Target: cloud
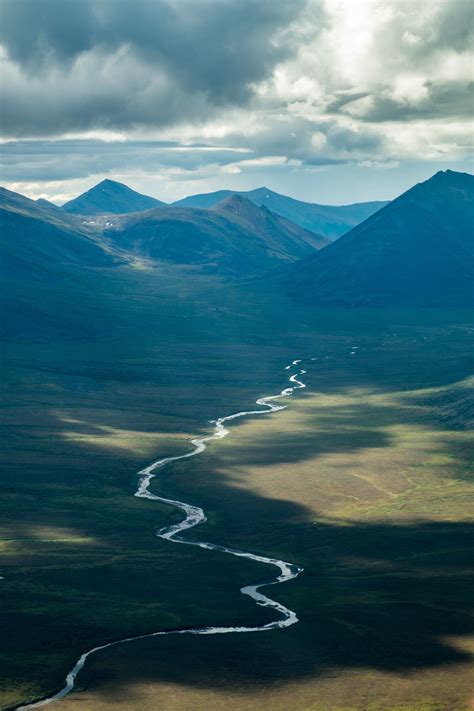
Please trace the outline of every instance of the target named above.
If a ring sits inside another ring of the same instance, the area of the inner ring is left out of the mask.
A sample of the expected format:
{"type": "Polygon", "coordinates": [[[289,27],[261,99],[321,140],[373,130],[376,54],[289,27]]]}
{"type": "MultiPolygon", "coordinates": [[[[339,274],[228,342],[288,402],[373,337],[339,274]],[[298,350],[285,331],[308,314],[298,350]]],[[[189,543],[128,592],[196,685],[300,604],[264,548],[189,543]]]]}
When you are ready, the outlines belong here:
{"type": "Polygon", "coordinates": [[[210,163],[216,166],[234,163],[237,158],[244,160],[253,154],[251,149],[243,148],[210,146],[199,144],[184,146],[172,141],[119,141],[88,140],[56,140],[10,141],[2,146],[2,159],[4,176],[11,182],[23,181],[61,181],[117,172],[142,172],[157,173],[174,168],[183,174],[200,170],[204,166],[210,163]]]}
{"type": "Polygon", "coordinates": [[[4,175],[9,182],[57,181],[66,193],[66,182],[106,175],[141,173],[174,183],[199,181],[214,171],[217,176],[238,176],[261,170],[276,171],[307,165],[309,176],[316,166],[359,165],[395,166],[399,161],[462,160],[469,154],[472,131],[472,0],[274,0],[19,0],[0,0],[2,59],[2,122],[4,175]]]}
{"type": "Polygon", "coordinates": [[[3,0],[1,6],[2,22],[0,37],[6,56],[3,83],[6,96],[3,121],[6,134],[14,136],[53,135],[66,131],[99,128],[131,128],[137,126],[160,126],[207,117],[223,107],[248,104],[253,92],[253,85],[269,75],[277,63],[285,60],[293,51],[297,39],[292,31],[292,22],[297,19],[304,5],[304,0],[238,0],[98,0],[3,0]]]}
{"type": "Polygon", "coordinates": [[[365,122],[381,123],[389,121],[409,122],[410,120],[431,119],[435,120],[441,117],[445,119],[462,119],[466,121],[466,129],[472,117],[473,107],[473,95],[474,81],[468,80],[435,83],[424,78],[414,75],[406,77],[402,76],[397,79],[390,88],[380,91],[378,95],[365,94],[352,100],[344,102],[340,107],[341,112],[365,122]]]}

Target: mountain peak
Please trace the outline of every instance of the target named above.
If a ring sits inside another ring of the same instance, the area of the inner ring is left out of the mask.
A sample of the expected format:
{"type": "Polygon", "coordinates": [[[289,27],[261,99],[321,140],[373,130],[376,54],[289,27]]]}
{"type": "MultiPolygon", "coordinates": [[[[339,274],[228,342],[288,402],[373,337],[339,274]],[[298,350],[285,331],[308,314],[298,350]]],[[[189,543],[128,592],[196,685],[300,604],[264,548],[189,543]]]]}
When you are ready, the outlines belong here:
{"type": "Polygon", "coordinates": [[[249,200],[238,193],[234,193],[226,197],[215,205],[215,209],[225,209],[229,210],[236,209],[258,210],[259,208],[253,203],[249,200]]]}
{"type": "Polygon", "coordinates": [[[255,205],[253,202],[239,194],[235,193],[225,198],[216,204],[212,209],[229,213],[231,213],[249,222],[254,223],[263,220],[267,214],[271,214],[269,210],[266,208],[255,205]]]}
{"type": "Polygon", "coordinates": [[[291,234],[291,239],[310,244],[315,250],[320,249],[328,244],[329,240],[323,236],[301,227],[281,216],[274,213],[263,204],[259,206],[241,194],[232,194],[211,208],[217,212],[223,213],[244,223],[250,229],[261,235],[270,236],[275,236],[283,233],[287,236],[291,234]]]}
{"type": "Polygon", "coordinates": [[[52,202],[46,199],[42,198],[38,198],[35,202],[36,202],[36,204],[49,209],[59,210],[61,209],[59,206],[52,202]]]}
{"type": "Polygon", "coordinates": [[[313,305],[364,306],[449,306],[472,307],[473,302],[474,264],[473,224],[474,204],[474,175],[452,171],[441,171],[422,183],[416,185],[350,231],[320,253],[301,261],[283,280],[289,290],[297,299],[313,305]]]}
{"type": "Polygon", "coordinates": [[[433,177],[433,179],[443,179],[451,181],[469,181],[473,178],[472,174],[465,172],[458,171],[454,171],[451,169],[447,169],[444,171],[438,171],[433,177]]]}
{"type": "Polygon", "coordinates": [[[90,190],[93,190],[102,187],[106,187],[114,189],[121,189],[132,190],[126,184],[106,178],[101,181],[95,186],[90,190]]]}
{"type": "Polygon", "coordinates": [[[263,199],[278,195],[277,193],[267,187],[263,186],[262,187],[256,188],[252,190],[248,191],[248,194],[254,197],[259,197],[263,199]]]}
{"type": "Polygon", "coordinates": [[[152,209],[164,204],[155,198],[138,193],[126,185],[110,179],[104,179],[81,195],[65,204],[62,209],[68,212],[87,215],[108,214],[122,214],[152,209]]]}
{"type": "Polygon", "coordinates": [[[446,169],[437,172],[428,179],[418,184],[409,190],[408,192],[410,192],[416,188],[422,186],[424,190],[429,191],[436,185],[450,186],[452,187],[466,185],[466,186],[471,185],[474,176],[470,173],[454,171],[450,169],[446,169]]]}

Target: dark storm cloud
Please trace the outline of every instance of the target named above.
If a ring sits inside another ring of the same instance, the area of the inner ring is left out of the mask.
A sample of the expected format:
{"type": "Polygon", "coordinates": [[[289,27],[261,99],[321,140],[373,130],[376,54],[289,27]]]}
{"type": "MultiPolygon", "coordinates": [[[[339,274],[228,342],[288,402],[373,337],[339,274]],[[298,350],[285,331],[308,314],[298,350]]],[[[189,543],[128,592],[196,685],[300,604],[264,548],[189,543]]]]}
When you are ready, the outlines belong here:
{"type": "Polygon", "coordinates": [[[269,75],[276,63],[288,57],[295,48],[296,40],[289,28],[304,6],[305,0],[178,0],[48,0],[3,0],[1,4],[1,22],[0,39],[10,60],[10,66],[4,77],[5,100],[3,122],[7,135],[37,135],[92,128],[124,128],[136,126],[159,126],[192,119],[205,119],[217,108],[244,104],[252,97],[252,85],[269,75]]]}
{"type": "Polygon", "coordinates": [[[93,176],[142,173],[163,181],[195,180],[206,175],[235,175],[274,166],[306,164],[309,173],[318,165],[375,161],[382,164],[415,157],[423,160],[466,153],[472,130],[472,67],[468,54],[472,24],[473,0],[343,0],[334,3],[321,0],[0,0],[0,23],[3,137],[13,141],[3,147],[3,179],[14,182],[87,180],[93,176]],[[165,144],[163,138],[171,138],[176,142],[165,144]]]}
{"type": "Polygon", "coordinates": [[[2,0],[0,5],[1,15],[0,40],[4,45],[11,59],[30,71],[37,72],[53,61],[60,62],[69,61],[82,52],[91,49],[93,45],[94,21],[92,2],[88,0],[65,2],[61,0],[2,0]]]}

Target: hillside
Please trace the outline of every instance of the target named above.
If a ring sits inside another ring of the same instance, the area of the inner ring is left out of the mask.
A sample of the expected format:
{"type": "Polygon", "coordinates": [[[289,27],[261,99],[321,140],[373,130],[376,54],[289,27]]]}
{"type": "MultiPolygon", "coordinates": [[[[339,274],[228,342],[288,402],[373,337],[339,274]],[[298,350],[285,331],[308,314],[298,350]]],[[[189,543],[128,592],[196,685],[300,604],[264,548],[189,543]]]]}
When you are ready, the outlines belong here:
{"type": "Polygon", "coordinates": [[[224,199],[234,195],[241,195],[258,206],[265,206],[274,213],[286,218],[304,228],[334,240],[386,205],[386,202],[379,201],[340,206],[322,205],[297,200],[277,193],[265,187],[249,191],[237,192],[227,190],[222,190],[212,193],[196,195],[187,197],[174,203],[174,205],[182,207],[211,207],[224,199]]]}
{"type": "Polygon", "coordinates": [[[438,306],[442,305],[469,306],[473,304],[474,264],[473,216],[474,200],[474,177],[468,174],[448,171],[438,173],[428,180],[412,188],[322,252],[302,261],[275,279],[297,300],[308,305],[378,306],[399,305],[438,306]]]}
{"type": "Polygon", "coordinates": [[[249,200],[239,195],[231,195],[215,205],[212,209],[241,220],[267,240],[270,235],[275,235],[275,248],[280,250],[284,241],[285,247],[290,254],[295,250],[300,251],[298,245],[303,243],[312,246],[318,250],[328,245],[331,240],[324,236],[302,228],[293,222],[274,213],[265,206],[258,207],[249,200]]]}
{"type": "Polygon", "coordinates": [[[76,315],[84,298],[79,285],[88,274],[95,275],[123,263],[124,258],[101,241],[100,235],[82,229],[73,216],[37,203],[16,193],[0,188],[0,272],[3,284],[0,307],[2,314],[1,328],[2,336],[12,335],[30,338],[35,334],[47,339],[52,332],[71,333],[76,329],[83,332],[89,326],[82,316],[76,315]]]}
{"type": "Polygon", "coordinates": [[[244,198],[233,198],[218,205],[213,209],[188,209],[169,206],[141,213],[109,219],[103,233],[112,244],[135,255],[176,264],[198,266],[206,271],[230,275],[250,275],[307,256],[326,244],[326,240],[275,215],[265,208],[257,208],[244,198]]]}
{"type": "Polygon", "coordinates": [[[40,217],[42,216],[45,219],[53,219],[63,224],[69,224],[75,219],[68,215],[61,212],[62,211],[51,203],[42,199],[36,201],[30,199],[25,196],[2,187],[0,187],[0,208],[26,215],[40,217]],[[51,213],[54,209],[55,217],[53,218],[51,213]]]}
{"type": "Polygon", "coordinates": [[[22,269],[28,278],[40,268],[52,273],[62,265],[77,264],[83,266],[102,266],[114,264],[115,258],[100,241],[97,236],[82,229],[72,216],[50,208],[4,188],[0,188],[0,245],[2,268],[7,278],[12,278],[16,269],[22,269]]]}
{"type": "Polygon", "coordinates": [[[52,210],[61,211],[61,208],[57,205],[50,201],[43,198],[39,198],[35,201],[38,206],[52,210]]]}
{"type": "Polygon", "coordinates": [[[86,192],[67,202],[62,207],[63,211],[84,215],[115,214],[122,214],[150,209],[165,204],[154,198],[138,193],[122,183],[106,179],[101,182],[86,192]]]}

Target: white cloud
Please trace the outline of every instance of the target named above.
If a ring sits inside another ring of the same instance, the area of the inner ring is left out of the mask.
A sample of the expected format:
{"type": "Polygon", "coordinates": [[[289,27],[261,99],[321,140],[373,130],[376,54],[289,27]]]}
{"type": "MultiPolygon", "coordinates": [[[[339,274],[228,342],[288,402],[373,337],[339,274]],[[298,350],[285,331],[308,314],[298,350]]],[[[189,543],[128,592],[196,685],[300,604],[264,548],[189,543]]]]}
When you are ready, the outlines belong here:
{"type": "Polygon", "coordinates": [[[396,101],[405,104],[417,104],[422,102],[429,97],[429,92],[426,77],[421,76],[414,74],[408,75],[400,75],[395,78],[391,93],[391,97],[396,101]]]}
{"type": "Polygon", "coordinates": [[[19,26],[22,8],[35,7],[31,0],[2,0],[11,13],[2,58],[6,136],[15,139],[50,137],[56,148],[43,142],[36,151],[30,142],[16,144],[14,159],[5,161],[4,174],[9,181],[39,191],[46,181],[55,182],[58,195],[73,192],[73,185],[108,175],[155,176],[158,184],[202,181],[212,175],[242,176],[258,171],[308,167],[308,175],[318,166],[341,163],[391,167],[401,161],[460,160],[469,154],[472,132],[472,100],[469,93],[473,62],[469,41],[472,22],[472,0],[301,0],[297,3],[245,0],[245,7],[256,11],[251,23],[241,4],[202,0],[202,19],[191,2],[182,13],[178,2],[155,2],[170,14],[159,21],[177,30],[168,34],[159,26],[151,4],[138,0],[146,10],[142,24],[133,1],[117,4],[88,0],[74,0],[76,27],[72,27],[65,10],[60,23],[42,25],[42,43],[38,40],[40,28],[19,26]],[[222,29],[227,43],[213,42],[222,29]],[[194,62],[182,56],[189,49],[194,62]]]}

